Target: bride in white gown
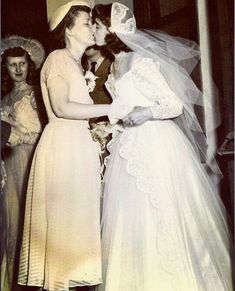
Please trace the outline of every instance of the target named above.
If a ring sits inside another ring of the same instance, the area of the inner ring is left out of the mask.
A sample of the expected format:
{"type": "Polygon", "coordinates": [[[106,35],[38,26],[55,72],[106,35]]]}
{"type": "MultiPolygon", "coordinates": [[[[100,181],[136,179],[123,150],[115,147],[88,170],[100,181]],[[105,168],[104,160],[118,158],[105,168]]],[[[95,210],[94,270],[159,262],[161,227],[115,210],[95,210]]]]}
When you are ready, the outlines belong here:
{"type": "Polygon", "coordinates": [[[108,5],[97,5],[93,11],[93,16],[96,23],[96,41],[98,45],[105,45],[115,54],[115,61],[106,85],[114,99],[108,117],[113,124],[123,119],[126,127],[113,126],[118,129],[113,133],[113,139],[109,147],[111,154],[106,170],[102,225],[103,274],[104,284],[99,286],[99,290],[112,291],[213,291],[232,291],[230,251],[230,243],[224,207],[216,190],[200,161],[198,153],[203,151],[198,140],[194,140],[192,132],[202,133],[199,125],[190,105],[200,104],[202,95],[184,69],[171,60],[171,54],[176,56],[178,47],[178,60],[197,56],[196,46],[190,48],[175,41],[175,51],[170,51],[170,36],[158,34],[162,39],[154,42],[166,45],[158,48],[153,47],[154,41],[150,36],[137,30],[132,12],[119,2],[108,5]],[[180,127],[175,121],[181,119],[180,127]]]}

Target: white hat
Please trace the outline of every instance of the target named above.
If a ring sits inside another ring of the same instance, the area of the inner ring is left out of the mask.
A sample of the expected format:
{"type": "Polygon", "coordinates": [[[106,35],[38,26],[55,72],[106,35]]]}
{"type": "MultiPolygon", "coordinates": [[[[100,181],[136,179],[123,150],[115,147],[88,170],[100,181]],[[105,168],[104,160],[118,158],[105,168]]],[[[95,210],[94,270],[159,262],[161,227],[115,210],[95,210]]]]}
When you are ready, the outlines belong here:
{"type": "Polygon", "coordinates": [[[26,38],[21,36],[15,35],[11,35],[1,40],[1,54],[3,54],[6,50],[11,48],[20,47],[26,51],[29,55],[31,59],[35,64],[37,69],[38,68],[39,68],[43,62],[45,58],[45,52],[43,47],[41,43],[38,41],[34,39],[26,38]]]}
{"type": "Polygon", "coordinates": [[[63,5],[56,9],[56,10],[52,15],[49,20],[49,22],[50,30],[53,31],[59,24],[63,19],[68,12],[72,6],[78,6],[76,5],[86,6],[92,9],[94,6],[94,0],[73,0],[63,5]]]}

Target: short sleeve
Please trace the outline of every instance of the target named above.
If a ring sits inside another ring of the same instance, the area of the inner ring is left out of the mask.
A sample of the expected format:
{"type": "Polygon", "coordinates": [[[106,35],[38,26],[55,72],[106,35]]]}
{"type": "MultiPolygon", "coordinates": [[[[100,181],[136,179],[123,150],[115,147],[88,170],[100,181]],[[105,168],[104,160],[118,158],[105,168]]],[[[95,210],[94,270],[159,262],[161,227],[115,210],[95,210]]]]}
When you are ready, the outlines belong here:
{"type": "Polygon", "coordinates": [[[47,83],[51,80],[56,77],[60,77],[61,78],[65,81],[67,80],[67,63],[65,58],[61,51],[57,50],[55,51],[54,51],[50,54],[45,62],[41,72],[41,77],[45,83],[47,83]]]}

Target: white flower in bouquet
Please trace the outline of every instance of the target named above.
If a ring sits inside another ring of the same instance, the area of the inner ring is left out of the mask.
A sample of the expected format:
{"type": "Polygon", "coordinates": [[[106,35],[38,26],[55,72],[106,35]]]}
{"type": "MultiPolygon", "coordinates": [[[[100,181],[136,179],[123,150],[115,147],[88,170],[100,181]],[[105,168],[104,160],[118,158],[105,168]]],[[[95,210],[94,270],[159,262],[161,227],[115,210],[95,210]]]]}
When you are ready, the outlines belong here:
{"type": "Polygon", "coordinates": [[[92,73],[93,72],[87,71],[86,71],[85,75],[85,79],[87,84],[88,90],[88,92],[92,92],[94,89],[96,85],[96,79],[99,78],[92,73]]]}
{"type": "Polygon", "coordinates": [[[108,141],[107,138],[108,137],[110,133],[107,130],[107,129],[110,125],[109,122],[103,121],[102,122],[94,123],[91,124],[91,133],[94,140],[100,144],[102,150],[104,150],[107,142],[108,141]]]}
{"type": "Polygon", "coordinates": [[[112,125],[107,121],[103,121],[101,122],[95,123],[91,123],[91,128],[90,130],[94,141],[98,142],[100,144],[102,153],[104,151],[106,146],[108,147],[108,150],[109,152],[112,146],[112,141],[118,133],[123,131],[123,126],[119,124],[112,125]],[[112,135],[112,139],[107,145],[108,140],[109,140],[108,137],[111,133],[112,135]]]}

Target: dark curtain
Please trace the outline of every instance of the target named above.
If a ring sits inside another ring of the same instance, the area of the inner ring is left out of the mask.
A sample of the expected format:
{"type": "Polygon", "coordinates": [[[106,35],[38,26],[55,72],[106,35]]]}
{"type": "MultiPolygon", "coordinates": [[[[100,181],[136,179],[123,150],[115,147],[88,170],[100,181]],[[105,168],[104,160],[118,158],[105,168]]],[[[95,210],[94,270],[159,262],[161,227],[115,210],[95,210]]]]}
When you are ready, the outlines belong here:
{"type": "Polygon", "coordinates": [[[49,35],[48,30],[47,19],[46,0],[1,0],[1,21],[2,37],[7,36],[5,35],[15,34],[27,37],[34,38],[40,41],[43,45],[46,51],[48,51],[49,45],[49,35]]]}
{"type": "MultiPolygon", "coordinates": [[[[218,129],[218,144],[221,145],[228,133],[234,130],[234,53],[234,49],[233,45],[234,41],[234,9],[232,0],[209,0],[208,3],[210,36],[211,44],[211,51],[213,76],[220,93],[220,110],[222,119],[222,123],[218,129]]],[[[232,218],[234,217],[234,155],[226,155],[217,157],[224,175],[224,178],[221,183],[221,194],[224,201],[231,214],[232,218]]],[[[230,141],[229,148],[233,148],[233,142],[230,141]]]]}

